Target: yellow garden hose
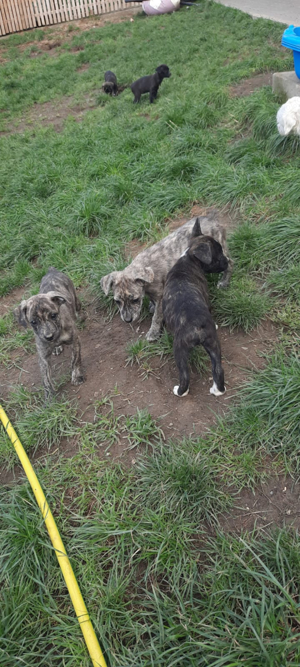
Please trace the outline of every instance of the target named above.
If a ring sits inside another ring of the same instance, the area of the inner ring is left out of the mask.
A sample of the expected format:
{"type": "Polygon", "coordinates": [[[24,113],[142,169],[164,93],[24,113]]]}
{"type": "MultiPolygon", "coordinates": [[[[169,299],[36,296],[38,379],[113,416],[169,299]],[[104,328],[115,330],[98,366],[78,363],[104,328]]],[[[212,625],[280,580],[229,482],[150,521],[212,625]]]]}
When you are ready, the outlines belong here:
{"type": "Polygon", "coordinates": [[[77,617],[94,667],[107,667],[106,662],[103,655],[91,622],[71,565],[67,555],[54,519],[49,507],[45,496],[35,473],[24,449],[4,410],[0,404],[0,417],[3,425],[16,451],[34,493],[46,525],[50,538],[58,559],[74,608],[77,617]]]}

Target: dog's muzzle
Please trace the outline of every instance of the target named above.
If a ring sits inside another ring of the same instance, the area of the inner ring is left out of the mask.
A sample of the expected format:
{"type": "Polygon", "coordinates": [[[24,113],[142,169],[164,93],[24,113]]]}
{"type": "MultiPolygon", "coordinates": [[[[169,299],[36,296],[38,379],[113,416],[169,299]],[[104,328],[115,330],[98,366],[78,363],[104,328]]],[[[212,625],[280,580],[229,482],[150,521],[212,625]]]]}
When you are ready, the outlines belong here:
{"type": "Polygon", "coordinates": [[[124,322],[129,323],[131,323],[133,319],[133,315],[131,313],[127,312],[123,313],[121,313],[121,316],[124,322]]]}

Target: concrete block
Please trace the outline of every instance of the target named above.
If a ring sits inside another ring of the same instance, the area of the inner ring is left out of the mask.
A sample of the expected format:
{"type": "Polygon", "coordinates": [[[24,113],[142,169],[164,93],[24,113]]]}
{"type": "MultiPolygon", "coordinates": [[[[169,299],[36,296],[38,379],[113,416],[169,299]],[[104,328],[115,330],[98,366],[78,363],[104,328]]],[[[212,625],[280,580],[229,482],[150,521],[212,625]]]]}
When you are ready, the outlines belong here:
{"type": "Polygon", "coordinates": [[[300,96],[300,79],[296,75],[294,71],[274,73],[272,79],[272,87],[273,93],[279,96],[284,98],[286,100],[296,96],[300,96]]]}

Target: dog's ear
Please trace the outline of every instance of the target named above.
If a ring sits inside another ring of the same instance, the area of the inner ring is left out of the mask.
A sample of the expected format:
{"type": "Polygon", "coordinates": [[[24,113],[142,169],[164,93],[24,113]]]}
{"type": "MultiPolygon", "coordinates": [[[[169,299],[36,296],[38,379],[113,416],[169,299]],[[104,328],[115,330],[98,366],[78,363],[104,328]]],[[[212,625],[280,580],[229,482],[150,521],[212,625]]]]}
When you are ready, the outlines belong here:
{"type": "Polygon", "coordinates": [[[114,283],[115,277],[117,273],[116,271],[113,272],[101,278],[100,283],[101,287],[104,292],[105,295],[107,296],[114,283]]]}
{"type": "Polygon", "coordinates": [[[135,282],[142,282],[143,284],[148,283],[152,283],[154,279],[154,273],[151,267],[144,267],[139,270],[138,275],[135,279],[135,282]]]}
{"type": "Polygon", "coordinates": [[[208,243],[202,242],[204,243],[201,243],[192,251],[194,256],[198,259],[203,263],[207,265],[210,265],[212,261],[212,249],[210,244],[208,243]]]}
{"type": "Polygon", "coordinates": [[[58,305],[62,305],[64,303],[70,303],[70,302],[66,297],[59,293],[53,292],[49,292],[48,295],[52,301],[58,305]]]}
{"type": "Polygon", "coordinates": [[[192,237],[190,238],[194,238],[203,235],[201,230],[200,219],[201,218],[197,217],[192,231],[192,237]]]}
{"type": "Polygon", "coordinates": [[[23,300],[20,305],[16,308],[14,310],[14,315],[19,324],[26,328],[27,328],[28,324],[27,313],[27,301],[23,300]]]}

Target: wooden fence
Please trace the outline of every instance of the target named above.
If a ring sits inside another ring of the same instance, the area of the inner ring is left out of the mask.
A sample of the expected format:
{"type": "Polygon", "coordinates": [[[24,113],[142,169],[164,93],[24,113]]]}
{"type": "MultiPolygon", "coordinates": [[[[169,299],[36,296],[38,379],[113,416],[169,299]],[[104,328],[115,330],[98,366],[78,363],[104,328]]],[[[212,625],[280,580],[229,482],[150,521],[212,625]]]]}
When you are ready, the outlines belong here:
{"type": "Polygon", "coordinates": [[[41,26],[50,25],[82,18],[92,15],[96,15],[115,11],[135,6],[133,3],[125,3],[124,0],[0,0],[0,36],[7,34],[41,26]]]}

